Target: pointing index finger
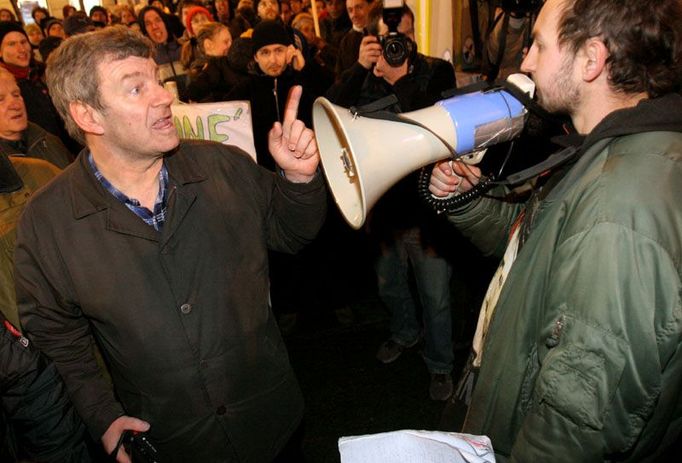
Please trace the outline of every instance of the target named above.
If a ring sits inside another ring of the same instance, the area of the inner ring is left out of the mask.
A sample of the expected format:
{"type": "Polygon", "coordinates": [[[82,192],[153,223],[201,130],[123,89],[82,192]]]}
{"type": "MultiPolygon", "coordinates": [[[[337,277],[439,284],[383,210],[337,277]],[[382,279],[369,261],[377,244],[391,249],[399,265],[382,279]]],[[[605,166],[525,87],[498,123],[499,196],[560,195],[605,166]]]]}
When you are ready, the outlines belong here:
{"type": "Polygon", "coordinates": [[[283,125],[286,127],[290,126],[297,118],[297,114],[300,100],[302,93],[302,88],[299,84],[290,89],[285,108],[284,113],[283,121],[283,125]]]}

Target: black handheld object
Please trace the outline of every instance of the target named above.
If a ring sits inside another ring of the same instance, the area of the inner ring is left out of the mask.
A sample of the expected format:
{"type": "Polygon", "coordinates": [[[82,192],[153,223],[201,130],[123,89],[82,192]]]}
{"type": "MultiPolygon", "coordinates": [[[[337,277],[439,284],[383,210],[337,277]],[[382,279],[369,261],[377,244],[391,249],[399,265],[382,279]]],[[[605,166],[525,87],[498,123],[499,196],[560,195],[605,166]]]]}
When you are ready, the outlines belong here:
{"type": "Polygon", "coordinates": [[[389,65],[393,67],[401,66],[407,59],[412,57],[416,50],[416,46],[412,40],[403,34],[397,31],[399,25],[402,19],[404,12],[404,3],[401,1],[387,1],[385,0],[383,4],[382,18],[389,31],[387,35],[379,36],[379,40],[383,50],[383,54],[384,58],[389,65]]]}
{"type": "Polygon", "coordinates": [[[125,448],[126,452],[130,455],[133,463],[160,463],[161,461],[157,450],[149,439],[147,433],[129,430],[125,430],[122,434],[116,446],[110,454],[112,461],[116,461],[116,456],[121,445],[125,448]]]}

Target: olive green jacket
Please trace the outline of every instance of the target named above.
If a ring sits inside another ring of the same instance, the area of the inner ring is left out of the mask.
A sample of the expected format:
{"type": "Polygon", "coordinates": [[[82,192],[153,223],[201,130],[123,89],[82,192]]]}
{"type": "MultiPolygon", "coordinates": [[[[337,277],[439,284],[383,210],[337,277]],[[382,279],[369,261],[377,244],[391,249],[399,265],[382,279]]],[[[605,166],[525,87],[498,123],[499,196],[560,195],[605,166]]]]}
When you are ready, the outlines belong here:
{"type": "MultiPolygon", "coordinates": [[[[463,431],[490,436],[499,461],[540,462],[643,461],[675,440],[682,429],[682,172],[682,97],[675,95],[641,103],[635,108],[612,113],[584,140],[581,156],[540,204],[534,222],[504,284],[486,338],[481,368],[463,431]]],[[[485,251],[492,254],[504,249],[511,226],[523,207],[486,197],[449,219],[485,251]]]]}
{"type": "Polygon", "coordinates": [[[0,310],[14,326],[19,326],[15,297],[13,265],[14,261],[15,231],[21,212],[33,193],[57,175],[59,171],[54,165],[42,160],[29,158],[10,156],[9,158],[13,166],[23,183],[23,187],[16,191],[5,193],[0,193],[0,310]]]}

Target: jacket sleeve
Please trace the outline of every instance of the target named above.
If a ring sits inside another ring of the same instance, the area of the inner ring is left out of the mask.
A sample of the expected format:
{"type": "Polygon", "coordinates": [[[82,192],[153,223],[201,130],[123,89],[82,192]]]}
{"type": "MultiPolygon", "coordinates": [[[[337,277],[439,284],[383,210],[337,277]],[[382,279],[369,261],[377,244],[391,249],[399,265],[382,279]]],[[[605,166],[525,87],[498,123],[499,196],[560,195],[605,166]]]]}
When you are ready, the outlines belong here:
{"type": "Polygon", "coordinates": [[[462,234],[466,237],[482,252],[486,255],[492,255],[501,257],[506,249],[512,227],[523,207],[522,203],[507,202],[501,199],[509,193],[505,188],[499,187],[491,191],[489,195],[474,200],[469,204],[457,211],[448,215],[448,220],[455,225],[462,234]]]}
{"type": "MultiPolygon", "coordinates": [[[[322,175],[319,171],[313,179],[308,184],[291,183],[279,174],[275,174],[271,200],[268,209],[266,222],[268,247],[274,250],[291,253],[296,252],[315,238],[324,221],[326,214],[326,189],[322,175]]],[[[271,175],[269,171],[265,174],[271,175]]]]}
{"type": "Polygon", "coordinates": [[[122,407],[115,399],[110,382],[105,379],[95,356],[95,345],[88,321],[82,313],[68,279],[69,272],[64,268],[62,259],[46,233],[38,233],[42,226],[40,210],[35,210],[30,203],[25,209],[17,230],[17,246],[15,252],[15,271],[17,302],[21,323],[28,336],[54,363],[66,384],[69,395],[92,436],[97,442],[112,422],[123,413],[122,407]]]}
{"type": "Polygon", "coordinates": [[[90,458],[84,440],[85,428],[67,396],[66,389],[53,364],[33,348],[29,341],[14,328],[4,324],[5,318],[0,316],[0,396],[3,412],[14,430],[18,446],[32,461],[49,462],[89,462],[90,458]]]}
{"type": "Polygon", "coordinates": [[[543,461],[548,454],[555,461],[604,461],[608,455],[627,453],[641,435],[645,425],[654,421],[654,409],[671,411],[678,405],[682,374],[679,336],[681,331],[679,265],[657,240],[618,224],[603,221],[559,243],[549,279],[546,313],[551,313],[553,318],[545,321],[543,334],[538,341],[540,367],[532,394],[531,405],[512,448],[512,461],[543,461]]]}
{"type": "Polygon", "coordinates": [[[356,104],[359,98],[361,88],[365,79],[370,72],[357,62],[356,62],[338,78],[338,81],[330,87],[325,96],[333,103],[347,108],[356,104]]]}

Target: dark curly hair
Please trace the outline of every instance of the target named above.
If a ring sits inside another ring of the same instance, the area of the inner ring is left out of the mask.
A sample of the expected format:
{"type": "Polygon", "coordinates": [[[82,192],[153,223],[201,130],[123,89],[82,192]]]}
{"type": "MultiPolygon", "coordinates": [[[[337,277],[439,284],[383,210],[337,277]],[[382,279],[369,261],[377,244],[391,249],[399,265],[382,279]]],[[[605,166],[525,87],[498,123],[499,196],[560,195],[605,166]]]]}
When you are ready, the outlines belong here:
{"type": "Polygon", "coordinates": [[[609,52],[607,62],[610,84],[614,90],[626,93],[646,92],[650,98],[673,92],[679,92],[682,88],[682,0],[564,0],[562,15],[559,20],[559,44],[570,48],[575,54],[587,40],[594,37],[601,37],[609,52]]]}
{"type": "Polygon", "coordinates": [[[626,93],[646,92],[651,99],[672,92],[679,92],[682,88],[682,2],[678,0],[564,0],[562,16],[559,22],[559,45],[568,46],[575,54],[590,37],[601,37],[609,52],[607,63],[609,70],[609,81],[614,90],[626,93]]]}

